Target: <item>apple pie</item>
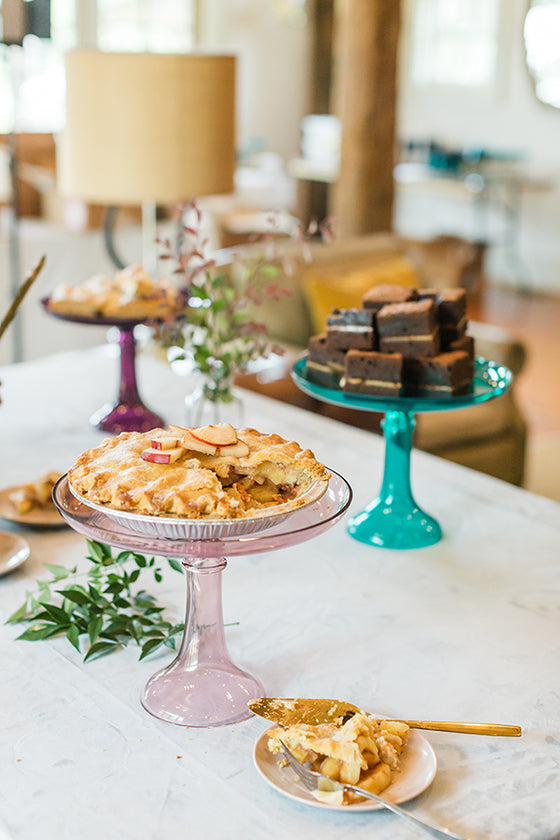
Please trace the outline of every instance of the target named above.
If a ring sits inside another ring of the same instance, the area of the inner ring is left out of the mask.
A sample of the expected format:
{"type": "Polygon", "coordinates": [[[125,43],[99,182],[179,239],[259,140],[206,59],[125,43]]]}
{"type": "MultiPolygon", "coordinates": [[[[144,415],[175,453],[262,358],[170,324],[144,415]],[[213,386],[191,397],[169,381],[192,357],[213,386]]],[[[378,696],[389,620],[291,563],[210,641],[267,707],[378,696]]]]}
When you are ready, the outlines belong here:
{"type": "Polygon", "coordinates": [[[175,426],[158,428],[146,433],[130,432],[106,439],[101,445],[80,455],[67,474],[72,491],[86,501],[116,510],[156,516],[183,517],[189,519],[233,519],[252,517],[264,509],[289,503],[295,507],[303,503],[305,493],[317,483],[326,483],[328,474],[309,449],[302,449],[295,441],[287,441],[277,434],[264,434],[251,428],[235,429],[228,423],[189,429],[175,426]]]}
{"type": "Polygon", "coordinates": [[[130,265],[119,271],[112,277],[97,275],[80,284],[75,285],[61,284],[54,289],[49,299],[47,308],[55,314],[93,318],[151,320],[170,319],[177,316],[184,307],[184,303],[181,293],[166,279],[153,280],[139,265],[130,265]]]}
{"type": "MultiPolygon", "coordinates": [[[[268,747],[270,751],[281,755],[280,739],[301,763],[310,762],[311,768],[336,781],[359,786],[377,795],[390,785],[394,775],[399,769],[399,759],[406,743],[409,727],[403,722],[379,719],[364,713],[357,713],[341,726],[333,723],[315,725],[299,724],[269,730],[268,747]]],[[[351,804],[363,799],[355,794],[345,791],[318,791],[313,793],[319,800],[335,804],[351,804]]]]}

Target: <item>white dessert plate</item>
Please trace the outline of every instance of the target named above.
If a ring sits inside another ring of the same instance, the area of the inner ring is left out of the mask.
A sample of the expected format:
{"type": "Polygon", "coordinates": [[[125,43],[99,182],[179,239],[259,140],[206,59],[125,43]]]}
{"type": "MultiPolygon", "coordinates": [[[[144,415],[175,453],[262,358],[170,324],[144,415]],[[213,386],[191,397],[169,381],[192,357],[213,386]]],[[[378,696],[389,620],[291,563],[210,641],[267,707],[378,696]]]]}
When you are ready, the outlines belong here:
{"type": "Polygon", "coordinates": [[[33,508],[28,512],[24,514],[19,514],[10,499],[10,495],[19,488],[15,486],[6,488],[0,491],[0,518],[17,523],[32,527],[53,528],[65,527],[66,523],[54,505],[50,508],[33,508]]]}
{"type": "MultiPolygon", "coordinates": [[[[398,804],[408,801],[423,792],[432,782],[437,772],[437,757],[431,745],[417,730],[410,730],[408,741],[400,759],[400,770],[389,787],[381,795],[389,801],[398,804]]],[[[358,812],[379,810],[384,807],[369,799],[350,805],[330,804],[318,801],[289,767],[281,767],[278,763],[278,756],[270,752],[267,747],[268,731],[265,731],[256,741],[253,756],[255,765],[259,773],[268,784],[282,794],[292,799],[317,808],[347,812],[358,812]]]]}
{"type": "Polygon", "coordinates": [[[13,571],[24,563],[28,559],[30,552],[30,548],[27,542],[22,538],[12,533],[0,531],[0,577],[13,571]]]}
{"type": "Polygon", "coordinates": [[[325,493],[328,487],[330,474],[326,473],[324,477],[317,480],[296,500],[261,509],[256,515],[237,519],[192,519],[162,515],[156,516],[117,510],[107,505],[93,503],[75,491],[69,481],[68,486],[73,496],[91,509],[102,513],[114,522],[136,534],[183,540],[200,540],[217,539],[247,535],[269,528],[279,523],[291,514],[317,502],[325,493]]]}

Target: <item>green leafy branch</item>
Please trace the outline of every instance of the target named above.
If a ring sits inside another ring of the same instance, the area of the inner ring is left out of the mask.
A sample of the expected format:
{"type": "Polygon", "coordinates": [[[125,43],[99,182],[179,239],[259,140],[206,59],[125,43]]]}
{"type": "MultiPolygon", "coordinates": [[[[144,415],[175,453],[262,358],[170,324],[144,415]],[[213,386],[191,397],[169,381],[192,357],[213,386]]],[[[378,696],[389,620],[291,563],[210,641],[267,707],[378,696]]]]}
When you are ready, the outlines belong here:
{"type": "MultiPolygon", "coordinates": [[[[175,650],[177,636],[183,632],[185,623],[173,623],[163,616],[164,607],[158,605],[155,597],[144,589],[137,589],[140,576],[149,572],[158,584],[162,579],[162,572],[154,557],[149,559],[132,551],[122,551],[115,556],[107,545],[87,539],[89,553],[86,558],[93,564],[84,575],[76,575],[76,567],[69,569],[59,565],[44,564],[50,575],[50,579],[37,581],[37,590],[26,592],[25,602],[8,618],[7,622],[26,622],[29,626],[17,639],[35,641],[62,635],[81,653],[85,649],[84,661],[105,655],[126,646],[131,640],[141,648],[140,660],[164,645],[175,650]],[[135,565],[131,571],[124,567],[129,560],[135,565]],[[80,578],[86,578],[83,583],[78,582],[80,578]]],[[[168,565],[176,571],[183,572],[179,561],[167,557],[168,565]]]]}

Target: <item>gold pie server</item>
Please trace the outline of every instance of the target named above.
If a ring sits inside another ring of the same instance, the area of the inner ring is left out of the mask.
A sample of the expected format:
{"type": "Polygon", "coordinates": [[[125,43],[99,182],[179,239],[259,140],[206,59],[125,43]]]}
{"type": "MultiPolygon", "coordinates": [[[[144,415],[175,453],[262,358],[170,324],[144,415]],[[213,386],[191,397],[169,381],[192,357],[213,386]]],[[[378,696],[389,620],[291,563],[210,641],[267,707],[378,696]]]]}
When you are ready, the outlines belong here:
{"type": "MultiPolygon", "coordinates": [[[[312,725],[331,723],[342,723],[357,712],[363,712],[357,705],[342,701],[318,698],[311,699],[301,698],[257,698],[248,703],[249,709],[255,714],[280,725],[286,726],[302,723],[312,725]]],[[[516,725],[436,721],[404,720],[408,726],[415,729],[442,731],[495,736],[521,736],[521,727],[516,725]]]]}

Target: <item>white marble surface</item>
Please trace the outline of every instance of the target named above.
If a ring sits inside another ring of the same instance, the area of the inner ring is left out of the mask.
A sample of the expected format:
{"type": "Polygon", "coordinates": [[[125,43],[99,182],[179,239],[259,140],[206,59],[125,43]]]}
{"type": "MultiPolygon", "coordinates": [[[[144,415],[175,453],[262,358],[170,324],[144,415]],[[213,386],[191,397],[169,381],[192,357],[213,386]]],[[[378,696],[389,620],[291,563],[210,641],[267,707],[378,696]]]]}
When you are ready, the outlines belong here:
{"type": "MultiPolygon", "coordinates": [[[[495,480],[415,451],[412,463],[412,487],[419,502],[442,523],[444,540],[428,549],[398,552],[367,547],[350,539],[342,522],[321,537],[295,548],[230,561],[224,575],[224,620],[240,623],[225,630],[233,660],[261,678],[269,694],[340,697],[389,716],[519,723],[523,728],[523,738],[512,739],[429,733],[440,763],[433,786],[405,807],[416,814],[448,826],[471,840],[552,840],[560,834],[560,632],[560,506],[495,480]]],[[[139,694],[148,677],[171,658],[165,653],[139,663],[135,647],[86,664],[64,639],[33,643],[13,640],[22,629],[2,623],[43,573],[42,562],[84,565],[85,540],[70,530],[24,532],[32,547],[31,557],[21,569],[0,580],[0,710],[0,839],[7,840],[165,840],[185,835],[194,838],[375,838],[389,840],[415,836],[399,819],[382,811],[359,815],[321,811],[287,800],[264,783],[252,765],[252,747],[266,724],[257,718],[233,726],[204,729],[175,727],[152,718],[140,707],[139,694]]],[[[55,356],[0,370],[3,403],[0,408],[1,486],[29,480],[46,469],[65,469],[77,454],[103,437],[88,426],[88,416],[117,391],[117,362],[110,347],[55,356]]],[[[258,428],[275,430],[314,448],[318,457],[347,477],[355,490],[354,512],[376,496],[382,473],[383,441],[375,436],[247,393],[247,421],[258,428]]],[[[139,387],[145,402],[172,422],[183,422],[181,399],[185,384],[153,358],[139,358],[139,387]]],[[[159,590],[159,598],[181,618],[184,605],[183,582],[170,570],[159,590]]]]}

